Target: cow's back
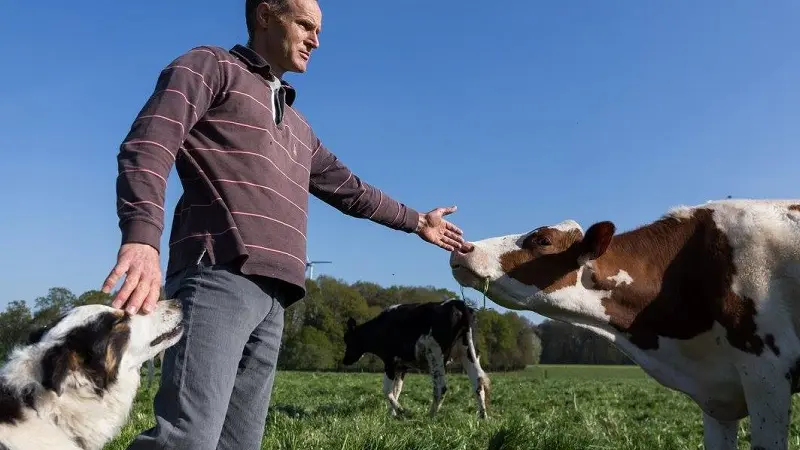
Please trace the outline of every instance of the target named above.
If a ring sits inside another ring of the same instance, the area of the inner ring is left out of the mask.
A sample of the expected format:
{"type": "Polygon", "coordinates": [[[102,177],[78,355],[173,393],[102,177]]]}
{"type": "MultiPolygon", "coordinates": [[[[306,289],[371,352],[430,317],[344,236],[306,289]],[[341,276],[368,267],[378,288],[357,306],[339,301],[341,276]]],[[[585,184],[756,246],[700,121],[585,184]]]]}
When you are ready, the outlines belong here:
{"type": "Polygon", "coordinates": [[[724,233],[735,254],[735,263],[739,266],[759,266],[778,271],[800,263],[800,200],[722,200],[697,207],[710,209],[716,226],[724,233]]]}
{"type": "Polygon", "coordinates": [[[756,309],[762,311],[762,316],[767,316],[772,313],[783,314],[786,310],[796,312],[800,303],[800,200],[722,200],[697,207],[712,209],[714,223],[725,235],[732,249],[735,272],[733,287],[736,292],[753,299],[756,303],[756,309]],[[769,302],[778,302],[782,305],[770,305],[769,302]]]}

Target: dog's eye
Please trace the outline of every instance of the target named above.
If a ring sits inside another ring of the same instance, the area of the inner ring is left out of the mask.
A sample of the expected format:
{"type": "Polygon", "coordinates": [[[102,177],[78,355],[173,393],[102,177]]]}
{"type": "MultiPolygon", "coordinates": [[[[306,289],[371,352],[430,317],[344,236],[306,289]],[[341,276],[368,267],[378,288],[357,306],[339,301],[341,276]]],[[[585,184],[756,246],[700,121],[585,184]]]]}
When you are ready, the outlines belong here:
{"type": "Polygon", "coordinates": [[[113,324],[116,325],[130,322],[131,318],[132,317],[127,314],[115,314],[114,317],[113,324]]]}
{"type": "Polygon", "coordinates": [[[536,244],[540,246],[547,246],[551,245],[551,242],[549,238],[545,236],[541,236],[536,239],[536,244]]]}

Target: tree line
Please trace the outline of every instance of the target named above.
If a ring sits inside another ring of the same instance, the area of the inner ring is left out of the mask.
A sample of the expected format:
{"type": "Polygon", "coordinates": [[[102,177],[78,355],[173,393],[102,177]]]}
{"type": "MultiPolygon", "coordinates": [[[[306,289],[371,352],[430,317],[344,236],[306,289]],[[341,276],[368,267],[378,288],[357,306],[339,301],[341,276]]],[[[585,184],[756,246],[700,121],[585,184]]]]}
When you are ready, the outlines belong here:
{"type": "MultiPolygon", "coordinates": [[[[278,366],[282,370],[351,371],[382,371],[382,362],[372,355],[366,355],[355,365],[347,367],[340,362],[344,352],[343,336],[347,319],[352,316],[359,324],[375,316],[381,311],[394,304],[432,302],[461,297],[450,290],[426,286],[397,286],[383,287],[377,284],[363,281],[348,283],[331,277],[321,276],[314,280],[306,280],[307,296],[287,309],[278,366]]],[[[467,296],[466,300],[477,312],[475,338],[482,366],[488,371],[514,371],[536,364],[633,364],[630,360],[612,345],[584,330],[562,322],[546,320],[537,325],[515,311],[502,313],[490,308],[484,309],[475,301],[467,296]]],[[[114,295],[92,290],[76,295],[65,287],[55,287],[48,290],[47,294],[34,300],[32,306],[23,300],[12,300],[0,315],[0,358],[5,358],[15,345],[25,341],[30,332],[41,326],[45,326],[73,307],[89,304],[110,304],[114,295]]]]}

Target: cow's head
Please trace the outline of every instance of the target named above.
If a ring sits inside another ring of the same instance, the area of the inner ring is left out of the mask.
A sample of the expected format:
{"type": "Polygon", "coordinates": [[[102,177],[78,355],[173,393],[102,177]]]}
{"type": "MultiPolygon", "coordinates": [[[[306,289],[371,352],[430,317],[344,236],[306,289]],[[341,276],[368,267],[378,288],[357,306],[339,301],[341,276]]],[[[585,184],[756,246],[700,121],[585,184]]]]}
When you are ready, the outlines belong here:
{"type": "Polygon", "coordinates": [[[453,276],[461,285],[481,290],[488,285],[487,296],[494,302],[509,309],[519,310],[545,307],[558,301],[551,294],[579,286],[580,269],[602,255],[608,247],[615,232],[615,225],[610,222],[598,222],[591,226],[585,234],[579,224],[570,219],[554,225],[539,227],[528,233],[495,237],[475,242],[464,250],[457,250],[452,253],[450,261],[453,276]]]}
{"type": "Polygon", "coordinates": [[[350,317],[347,322],[347,327],[344,334],[345,350],[344,356],[342,362],[345,365],[350,365],[354,364],[362,357],[365,352],[362,338],[359,334],[355,319],[350,317]]]}

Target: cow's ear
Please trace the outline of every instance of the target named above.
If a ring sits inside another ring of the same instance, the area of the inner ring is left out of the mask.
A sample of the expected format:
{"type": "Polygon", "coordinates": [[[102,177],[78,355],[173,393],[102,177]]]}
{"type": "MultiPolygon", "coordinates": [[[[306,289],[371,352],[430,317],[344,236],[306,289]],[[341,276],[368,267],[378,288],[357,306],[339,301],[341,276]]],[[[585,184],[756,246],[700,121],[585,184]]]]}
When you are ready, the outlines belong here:
{"type": "Polygon", "coordinates": [[[350,316],[347,322],[347,329],[348,331],[352,331],[355,328],[356,324],[356,320],[351,317],[350,316]]]}
{"type": "Polygon", "coordinates": [[[603,221],[594,224],[588,229],[582,241],[583,249],[583,256],[591,260],[598,258],[605,253],[615,233],[616,227],[611,221],[603,221]]]}

